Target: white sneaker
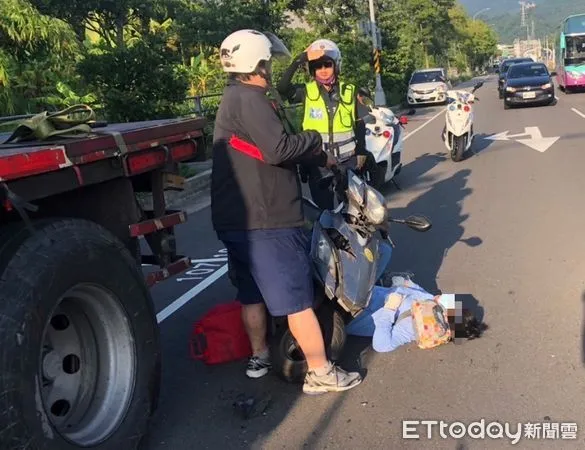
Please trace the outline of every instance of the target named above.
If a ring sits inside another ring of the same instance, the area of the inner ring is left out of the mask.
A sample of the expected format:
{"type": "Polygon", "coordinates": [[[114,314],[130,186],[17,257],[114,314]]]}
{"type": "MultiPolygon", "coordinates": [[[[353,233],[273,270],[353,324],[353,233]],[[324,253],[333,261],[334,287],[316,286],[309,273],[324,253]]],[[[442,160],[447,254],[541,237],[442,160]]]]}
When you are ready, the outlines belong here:
{"type": "Polygon", "coordinates": [[[359,385],[363,381],[361,375],[356,372],[348,372],[332,364],[331,370],[325,375],[319,376],[313,371],[307,373],[303,387],[303,392],[312,395],[330,392],[340,392],[349,390],[359,385]]]}
{"type": "Polygon", "coordinates": [[[262,359],[256,356],[254,356],[249,359],[246,372],[246,375],[251,378],[260,378],[266,375],[271,368],[272,367],[270,361],[267,359],[262,359]]]}

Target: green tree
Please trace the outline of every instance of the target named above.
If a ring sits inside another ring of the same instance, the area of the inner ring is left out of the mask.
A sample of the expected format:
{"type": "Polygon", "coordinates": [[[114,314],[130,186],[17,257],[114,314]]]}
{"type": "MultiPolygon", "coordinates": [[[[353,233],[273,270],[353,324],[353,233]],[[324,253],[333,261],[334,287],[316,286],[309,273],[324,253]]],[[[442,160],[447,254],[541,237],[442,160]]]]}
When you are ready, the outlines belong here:
{"type": "Polygon", "coordinates": [[[109,120],[123,122],[167,118],[173,117],[183,112],[180,108],[184,103],[188,82],[188,78],[184,68],[180,64],[178,54],[170,49],[164,36],[148,35],[134,45],[115,49],[101,54],[89,55],[80,65],[80,71],[90,85],[94,86],[105,107],[109,120]]]}
{"type": "Polygon", "coordinates": [[[76,31],[80,40],[84,40],[88,30],[98,35],[102,40],[106,48],[111,49],[118,47],[125,47],[129,38],[146,33],[149,29],[151,19],[160,20],[166,17],[171,3],[163,0],[31,0],[36,7],[42,12],[59,18],[70,24],[76,31]]]}
{"type": "Polygon", "coordinates": [[[281,34],[282,29],[287,22],[284,13],[289,0],[274,0],[269,2],[262,0],[233,1],[213,0],[205,2],[193,2],[189,0],[177,0],[172,7],[172,13],[176,18],[173,25],[173,31],[176,35],[178,48],[181,54],[183,64],[189,74],[189,95],[194,96],[221,91],[225,78],[219,63],[218,50],[221,43],[230,33],[239,29],[249,28],[281,34]]]}
{"type": "Polygon", "coordinates": [[[42,14],[26,0],[3,0],[0,4],[0,114],[11,114],[29,112],[38,106],[37,99],[55,87],[57,73],[64,78],[71,78],[79,46],[72,29],[63,21],[42,14]]]}
{"type": "Polygon", "coordinates": [[[479,68],[483,66],[488,62],[489,58],[495,54],[497,50],[497,37],[495,31],[488,26],[485,22],[477,20],[471,20],[467,28],[467,32],[469,37],[468,41],[467,52],[473,68],[479,68]]]}

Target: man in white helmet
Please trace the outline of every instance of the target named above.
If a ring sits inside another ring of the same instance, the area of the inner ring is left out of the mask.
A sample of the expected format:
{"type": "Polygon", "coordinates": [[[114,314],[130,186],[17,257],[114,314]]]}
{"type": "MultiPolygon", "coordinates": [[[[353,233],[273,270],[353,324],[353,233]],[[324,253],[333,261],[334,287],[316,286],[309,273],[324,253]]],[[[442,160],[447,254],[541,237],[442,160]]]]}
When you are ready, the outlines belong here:
{"type": "MultiPolygon", "coordinates": [[[[342,57],[338,47],[333,41],[326,39],[318,39],[296,58],[283,75],[278,85],[279,94],[293,103],[303,103],[304,109],[302,126],[304,130],[318,130],[322,136],[326,152],[334,156],[341,166],[361,169],[365,164],[367,156],[365,145],[365,123],[358,118],[364,115],[361,104],[358,100],[358,91],[355,85],[340,80],[342,57]],[[292,79],[296,71],[303,65],[307,67],[312,78],[310,82],[298,85],[292,84],[292,79]]],[[[332,185],[323,184],[320,180],[332,174],[328,169],[316,167],[301,167],[307,173],[312,198],[323,209],[334,209],[334,196],[332,185]]]]}
{"type": "Polygon", "coordinates": [[[309,368],[302,391],[311,394],[349,390],[363,381],[358,373],[348,373],[332,364],[327,358],[320,325],[312,308],[314,299],[309,238],[303,230],[304,222],[301,187],[296,167],[300,162],[310,166],[333,167],[335,160],[323,152],[321,135],[315,131],[287,134],[276,108],[267,97],[271,76],[271,63],[273,56],[290,54],[280,40],[273,35],[252,30],[240,30],[228,36],[221,45],[220,54],[222,68],[230,75],[216,117],[214,133],[211,197],[212,221],[219,238],[227,248],[230,265],[230,276],[238,290],[238,299],[243,305],[242,318],[251,343],[253,354],[248,363],[246,374],[253,379],[264,376],[271,367],[269,351],[266,341],[267,321],[265,305],[273,316],[287,316],[290,329],[306,358],[309,368]]]}

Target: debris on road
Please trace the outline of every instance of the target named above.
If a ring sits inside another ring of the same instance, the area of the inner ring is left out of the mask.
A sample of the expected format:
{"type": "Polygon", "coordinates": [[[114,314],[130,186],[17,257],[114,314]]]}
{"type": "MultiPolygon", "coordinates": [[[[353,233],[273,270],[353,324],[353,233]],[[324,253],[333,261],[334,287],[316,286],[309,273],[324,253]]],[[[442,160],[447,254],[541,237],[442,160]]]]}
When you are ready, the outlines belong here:
{"type": "Polygon", "coordinates": [[[241,415],[243,419],[247,420],[262,415],[266,415],[266,411],[271,401],[271,396],[267,395],[258,400],[253,396],[248,396],[245,394],[239,394],[233,405],[237,413],[241,415]]]}

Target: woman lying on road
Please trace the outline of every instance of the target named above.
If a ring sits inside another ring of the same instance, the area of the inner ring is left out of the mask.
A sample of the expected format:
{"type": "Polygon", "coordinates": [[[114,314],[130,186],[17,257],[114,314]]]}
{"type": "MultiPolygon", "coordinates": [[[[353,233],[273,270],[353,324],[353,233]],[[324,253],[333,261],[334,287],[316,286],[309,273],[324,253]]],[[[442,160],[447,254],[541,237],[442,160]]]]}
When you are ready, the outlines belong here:
{"type": "Polygon", "coordinates": [[[409,313],[415,301],[428,300],[434,300],[446,310],[450,327],[455,339],[465,338],[470,339],[479,338],[488,327],[477,319],[471,311],[462,309],[461,302],[455,302],[455,295],[446,295],[434,296],[423,289],[409,279],[401,276],[397,276],[392,278],[392,288],[375,287],[369,307],[346,327],[346,334],[365,337],[373,337],[372,347],[376,352],[390,352],[403,345],[416,341],[417,337],[412,316],[409,313]]]}

